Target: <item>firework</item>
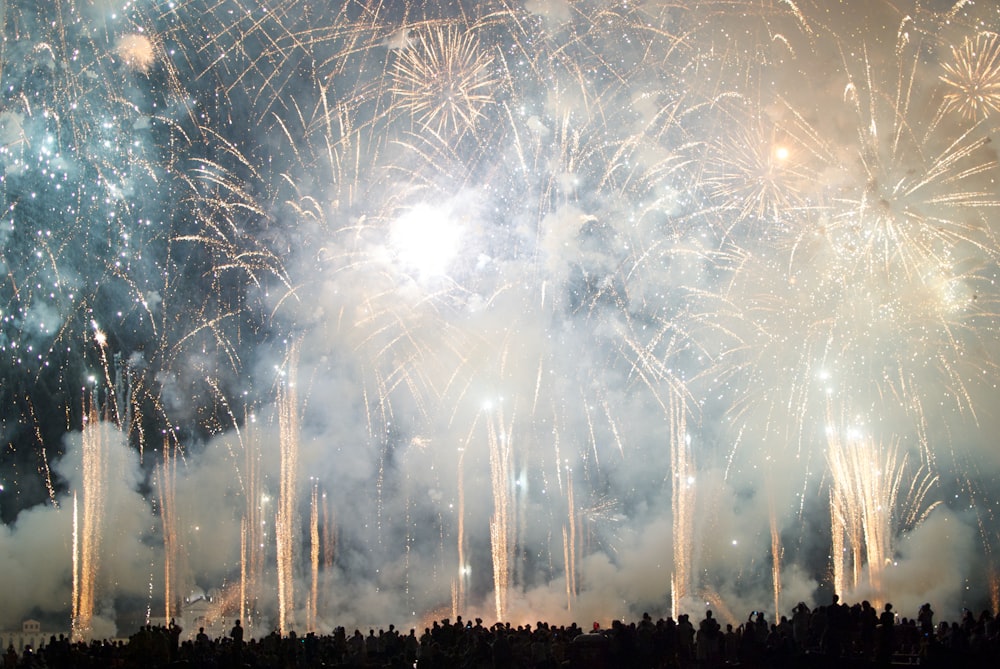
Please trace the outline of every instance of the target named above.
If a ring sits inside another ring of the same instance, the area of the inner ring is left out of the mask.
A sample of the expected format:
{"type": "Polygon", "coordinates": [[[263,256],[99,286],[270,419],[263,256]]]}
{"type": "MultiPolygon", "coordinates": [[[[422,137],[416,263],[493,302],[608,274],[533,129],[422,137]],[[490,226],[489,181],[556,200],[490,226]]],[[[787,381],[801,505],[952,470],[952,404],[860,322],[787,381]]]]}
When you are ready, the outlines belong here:
{"type": "Polygon", "coordinates": [[[311,579],[307,612],[306,629],[311,630],[317,630],[318,590],[320,562],[320,549],[319,502],[318,485],[314,483],[311,494],[309,527],[310,535],[310,567],[311,579]]]}
{"type": "Polygon", "coordinates": [[[768,500],[771,543],[772,575],[772,580],[774,611],[777,612],[781,611],[781,592],[782,588],[781,575],[781,567],[783,555],[783,550],[778,523],[777,513],[774,507],[774,497],[771,493],[768,500]]]}
{"type": "Polygon", "coordinates": [[[422,129],[444,139],[452,134],[459,136],[474,129],[484,116],[484,107],[495,103],[497,82],[491,73],[492,55],[481,47],[475,33],[470,31],[460,32],[455,27],[432,27],[426,32],[422,32],[400,51],[394,65],[394,86],[392,90],[397,106],[408,111],[422,129]]]}
{"type": "MultiPolygon", "coordinates": [[[[713,155],[703,179],[714,200],[734,208],[733,213],[725,212],[721,217],[731,225],[779,226],[801,219],[803,210],[811,206],[810,189],[815,187],[818,175],[810,173],[808,149],[801,145],[790,129],[784,131],[777,122],[757,116],[763,112],[752,107],[736,109],[728,121],[719,124],[730,133],[713,144],[713,155]]],[[[793,116],[789,123],[794,126],[793,116]]]]}
{"type": "Polygon", "coordinates": [[[458,611],[464,611],[467,604],[466,599],[469,571],[466,554],[467,546],[465,532],[465,502],[464,463],[466,448],[462,447],[459,453],[457,469],[457,509],[456,532],[456,548],[458,568],[458,573],[453,582],[453,616],[460,615],[458,611]]]}
{"type": "Polygon", "coordinates": [[[990,32],[980,32],[974,38],[966,37],[960,46],[952,48],[953,62],[941,64],[946,73],[939,77],[946,87],[943,103],[943,113],[956,112],[965,118],[975,121],[983,119],[1000,110],[1000,35],[990,32]]]}
{"type": "MultiPolygon", "coordinates": [[[[866,572],[868,585],[880,603],[887,595],[882,580],[883,571],[893,558],[893,541],[904,517],[924,517],[928,511],[925,498],[936,477],[917,471],[909,488],[903,488],[907,476],[907,456],[900,454],[897,445],[882,446],[853,428],[844,439],[832,424],[829,428],[830,442],[829,461],[833,483],[831,487],[831,510],[835,533],[841,533],[851,551],[852,578],[847,580],[840,560],[835,558],[835,584],[851,592],[860,586],[862,570],[866,572]]],[[[833,545],[846,545],[838,537],[833,545]]]]}
{"type": "Polygon", "coordinates": [[[577,550],[577,534],[576,521],[577,511],[575,507],[571,469],[567,474],[568,529],[563,526],[564,562],[566,566],[567,610],[572,612],[572,603],[578,592],[576,580],[577,576],[576,556],[577,550]]]}
{"type": "Polygon", "coordinates": [[[128,68],[144,74],[148,74],[156,59],[154,44],[150,38],[142,34],[128,34],[120,37],[117,43],[116,52],[128,68]]]}
{"type": "Polygon", "coordinates": [[[251,419],[248,434],[239,438],[243,446],[242,479],[243,486],[242,493],[244,507],[241,513],[239,599],[237,610],[247,629],[252,632],[260,614],[259,606],[265,565],[265,505],[267,498],[263,491],[261,465],[262,455],[259,440],[251,419]]]}
{"type": "MultiPolygon", "coordinates": [[[[808,178],[810,208],[781,207],[793,224],[769,229],[767,245],[751,244],[733,254],[733,292],[725,297],[745,313],[752,310],[752,339],[739,341],[734,349],[755,350],[766,366],[785,366],[782,401],[791,415],[779,422],[802,430],[822,423],[829,394],[849,403],[874,391],[881,411],[907,414],[929,458],[924,375],[934,370],[960,411],[974,411],[967,385],[977,372],[965,365],[968,349],[983,350],[977,342],[982,326],[993,318],[994,307],[979,302],[979,286],[988,281],[996,262],[993,232],[979,221],[998,202],[981,177],[996,167],[982,140],[965,131],[942,140],[933,117],[914,110],[915,70],[906,60],[886,73],[875,73],[870,60],[861,59],[862,76],[846,76],[844,109],[854,125],[849,142],[835,146],[820,128],[807,123],[801,113],[792,111],[803,155],[809,156],[807,174],[839,175],[830,182],[808,178]],[[753,296],[742,294],[747,275],[767,276],[753,296]],[[878,88],[888,73],[889,91],[878,88]]],[[[993,367],[988,356],[975,364],[993,367]]]]}
{"type": "Polygon", "coordinates": [[[283,381],[279,404],[281,411],[279,419],[280,429],[280,489],[275,521],[275,530],[277,546],[279,610],[279,628],[282,632],[294,626],[294,584],[295,568],[294,557],[297,551],[297,508],[298,504],[297,489],[297,473],[299,441],[299,411],[297,382],[298,346],[294,344],[287,360],[287,378],[283,381]]]}
{"type": "Polygon", "coordinates": [[[694,594],[692,568],[693,530],[695,495],[695,469],[692,459],[690,437],[686,427],[687,408],[682,400],[671,395],[670,414],[671,485],[673,526],[673,572],[670,579],[671,609],[672,615],[676,617],[682,612],[681,605],[694,594]]]}
{"type": "Polygon", "coordinates": [[[89,639],[98,593],[98,578],[100,571],[101,548],[104,532],[106,469],[102,428],[95,406],[91,405],[86,412],[87,424],[83,433],[82,488],[83,508],[82,517],[78,514],[77,497],[74,493],[74,532],[73,541],[74,553],[73,616],[72,621],[73,639],[89,639]]]}
{"type": "Polygon", "coordinates": [[[165,440],[161,464],[157,467],[156,482],[159,492],[159,502],[163,536],[164,551],[164,598],[165,602],[164,619],[171,620],[174,616],[173,608],[178,598],[177,594],[180,590],[178,582],[179,565],[182,556],[177,527],[177,511],[175,494],[177,471],[176,467],[177,455],[170,452],[171,448],[169,441],[165,440]]]}
{"type": "Polygon", "coordinates": [[[514,550],[513,537],[515,532],[513,515],[515,511],[510,489],[511,481],[512,453],[510,439],[509,426],[503,423],[503,416],[499,409],[489,408],[487,420],[491,481],[493,493],[494,510],[489,522],[491,552],[493,563],[493,574],[496,620],[506,620],[511,573],[511,558],[514,550]]]}

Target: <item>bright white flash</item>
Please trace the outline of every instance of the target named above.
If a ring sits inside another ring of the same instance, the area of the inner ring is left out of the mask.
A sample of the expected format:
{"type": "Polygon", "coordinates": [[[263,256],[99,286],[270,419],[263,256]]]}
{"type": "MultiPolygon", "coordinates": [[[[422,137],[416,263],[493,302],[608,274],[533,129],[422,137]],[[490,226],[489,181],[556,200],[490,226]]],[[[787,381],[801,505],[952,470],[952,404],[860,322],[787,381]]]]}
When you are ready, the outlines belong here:
{"type": "Polygon", "coordinates": [[[462,230],[452,206],[446,204],[437,206],[426,203],[419,203],[405,212],[391,224],[389,241],[395,258],[404,268],[415,273],[422,279],[437,277],[446,275],[450,264],[458,252],[462,236],[462,230]]]}

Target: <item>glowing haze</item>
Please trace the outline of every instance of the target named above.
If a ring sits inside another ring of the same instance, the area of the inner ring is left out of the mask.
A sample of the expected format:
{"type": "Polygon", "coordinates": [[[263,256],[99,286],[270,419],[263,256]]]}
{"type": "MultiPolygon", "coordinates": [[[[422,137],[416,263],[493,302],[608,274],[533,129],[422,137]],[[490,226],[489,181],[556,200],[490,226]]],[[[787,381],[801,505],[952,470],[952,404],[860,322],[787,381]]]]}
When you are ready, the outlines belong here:
{"type": "Polygon", "coordinates": [[[966,608],[1000,607],[997,517],[998,204],[999,9],[970,2],[654,1],[277,2],[118,0],[44,8],[26,0],[0,2],[4,33],[0,122],[0,353],[3,365],[0,476],[2,629],[29,615],[65,621],[79,637],[113,635],[117,624],[175,614],[184,597],[217,591],[220,619],[242,618],[253,633],[395,623],[405,628],[446,616],[583,622],[711,608],[739,620],[751,609],[787,614],[798,601],[824,602],[835,589],[849,600],[892,601],[903,616],[929,600],[946,619],[966,608]]]}

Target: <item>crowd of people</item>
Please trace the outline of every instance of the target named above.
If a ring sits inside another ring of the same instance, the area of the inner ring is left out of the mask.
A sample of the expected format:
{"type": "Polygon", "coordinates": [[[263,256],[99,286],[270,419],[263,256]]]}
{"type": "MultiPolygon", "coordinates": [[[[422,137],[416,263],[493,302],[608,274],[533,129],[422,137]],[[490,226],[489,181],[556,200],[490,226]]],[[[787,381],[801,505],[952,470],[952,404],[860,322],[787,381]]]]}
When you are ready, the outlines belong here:
{"type": "Polygon", "coordinates": [[[498,624],[484,626],[482,620],[437,620],[419,634],[415,628],[404,634],[395,628],[349,632],[340,626],[327,635],[270,634],[260,639],[244,639],[244,631],[238,620],[227,635],[210,639],[202,627],[194,639],[181,641],[182,629],[173,622],[166,626],[145,625],[126,641],[71,642],[63,636],[53,637],[39,649],[25,648],[20,654],[11,646],[3,657],[3,669],[37,668],[52,669],[140,669],[162,667],[284,669],[341,668],[496,669],[613,669],[649,669],[693,667],[886,667],[896,665],[993,667],[1000,656],[1000,620],[987,610],[976,616],[966,610],[960,621],[935,623],[930,603],[922,606],[914,618],[899,617],[889,603],[880,612],[866,601],[850,606],[835,598],[828,604],[811,609],[800,602],[788,616],[770,622],[763,612],[753,611],[743,624],[721,624],[709,609],[696,624],[687,614],[654,620],[646,613],[636,622],[615,621],[606,628],[595,622],[590,629],[539,622],[525,625],[498,624]]]}

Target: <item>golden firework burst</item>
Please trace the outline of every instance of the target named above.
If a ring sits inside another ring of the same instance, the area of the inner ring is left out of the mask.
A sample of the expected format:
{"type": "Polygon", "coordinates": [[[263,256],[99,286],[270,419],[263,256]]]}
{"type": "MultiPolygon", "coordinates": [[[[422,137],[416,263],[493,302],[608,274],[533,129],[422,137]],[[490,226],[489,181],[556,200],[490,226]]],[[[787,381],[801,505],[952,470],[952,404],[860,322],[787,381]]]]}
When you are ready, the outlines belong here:
{"type": "Polygon", "coordinates": [[[132,70],[143,74],[147,74],[156,61],[156,53],[153,41],[145,35],[137,33],[120,36],[116,45],[116,53],[122,60],[126,67],[132,70]]]}
{"type": "Polygon", "coordinates": [[[960,47],[952,47],[954,62],[942,64],[945,73],[939,77],[948,87],[943,100],[944,112],[956,111],[966,118],[976,120],[988,117],[992,113],[1000,111],[1000,34],[985,31],[977,34],[974,38],[966,37],[960,47]]]}
{"type": "Polygon", "coordinates": [[[709,145],[709,161],[706,167],[705,182],[712,193],[726,203],[725,207],[733,213],[730,226],[759,223],[766,220],[773,222],[796,217],[810,205],[809,184],[814,183],[815,175],[806,160],[812,153],[803,147],[800,139],[779,124],[760,115],[746,114],[742,107],[733,109],[725,125],[726,129],[721,137],[709,145]]]}
{"type": "Polygon", "coordinates": [[[427,131],[443,136],[453,133],[461,135],[474,128],[483,115],[483,109],[494,102],[493,92],[498,80],[491,73],[493,57],[481,48],[477,36],[471,31],[462,31],[449,26],[433,28],[419,35],[412,44],[401,50],[393,68],[394,83],[392,91],[396,105],[410,113],[417,124],[427,131]]]}

